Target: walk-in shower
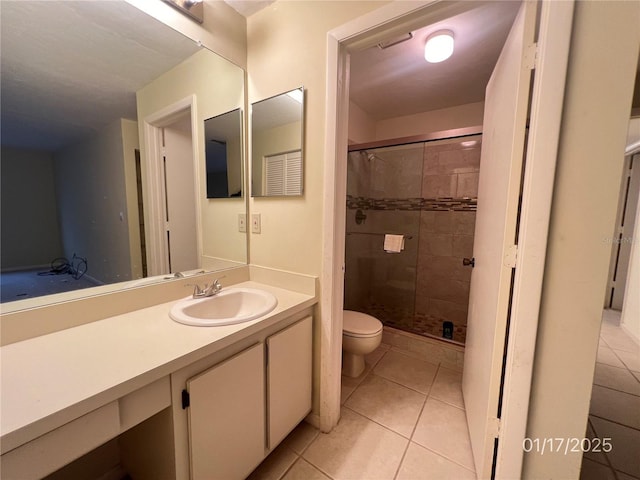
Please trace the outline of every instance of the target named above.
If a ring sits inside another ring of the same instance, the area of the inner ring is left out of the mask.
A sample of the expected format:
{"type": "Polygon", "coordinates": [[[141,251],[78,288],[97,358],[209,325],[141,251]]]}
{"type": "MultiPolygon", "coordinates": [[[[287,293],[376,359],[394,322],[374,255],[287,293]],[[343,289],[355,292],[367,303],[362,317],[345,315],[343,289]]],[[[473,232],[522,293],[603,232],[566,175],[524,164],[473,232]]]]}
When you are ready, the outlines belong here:
{"type": "Polygon", "coordinates": [[[480,162],[481,134],[470,135],[468,130],[461,136],[443,134],[421,141],[399,144],[389,141],[386,147],[375,144],[351,146],[348,159],[345,294],[345,308],[364,312],[379,318],[385,325],[414,333],[465,343],[471,266],[462,262],[472,257],[480,162]],[[385,235],[404,235],[404,249],[397,253],[390,253],[384,250],[385,235]]]}

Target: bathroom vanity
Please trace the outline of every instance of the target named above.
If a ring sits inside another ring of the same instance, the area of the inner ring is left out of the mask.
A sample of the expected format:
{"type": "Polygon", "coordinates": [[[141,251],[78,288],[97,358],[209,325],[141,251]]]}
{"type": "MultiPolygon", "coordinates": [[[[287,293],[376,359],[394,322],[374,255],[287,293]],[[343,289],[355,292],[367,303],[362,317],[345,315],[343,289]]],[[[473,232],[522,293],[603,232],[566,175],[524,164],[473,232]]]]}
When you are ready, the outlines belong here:
{"type": "Polygon", "coordinates": [[[134,478],[245,478],[312,409],[312,307],[317,301],[315,293],[302,293],[248,280],[235,286],[265,290],[276,296],[279,304],[269,314],[244,323],[214,327],[198,327],[180,324],[170,319],[169,312],[175,300],[3,346],[1,350],[2,370],[1,466],[3,478],[42,478],[117,436],[122,467],[134,478]]]}

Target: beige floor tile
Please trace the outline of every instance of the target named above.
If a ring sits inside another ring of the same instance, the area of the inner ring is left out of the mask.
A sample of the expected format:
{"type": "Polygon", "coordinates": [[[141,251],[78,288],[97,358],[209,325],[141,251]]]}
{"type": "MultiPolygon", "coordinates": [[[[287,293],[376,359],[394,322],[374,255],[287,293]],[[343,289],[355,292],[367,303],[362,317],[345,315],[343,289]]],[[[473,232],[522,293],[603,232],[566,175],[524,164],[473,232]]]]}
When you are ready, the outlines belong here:
{"type": "Polygon", "coordinates": [[[437,365],[391,350],[390,349],[378,363],[374,369],[374,373],[378,375],[425,394],[429,393],[434,378],[437,370],[437,365]]]}
{"type": "Polygon", "coordinates": [[[341,405],[344,404],[347,399],[364,379],[370,373],[372,369],[380,360],[390,348],[389,345],[382,343],[375,351],[365,356],[365,368],[362,374],[355,378],[342,375],[341,380],[341,405]]]}
{"type": "Polygon", "coordinates": [[[594,379],[593,384],[603,386],[616,390],[617,390],[635,395],[640,395],[640,383],[628,369],[615,367],[613,366],[596,363],[594,379]]]}
{"type": "Polygon", "coordinates": [[[439,369],[429,395],[434,398],[459,407],[464,409],[464,404],[462,390],[462,373],[441,366],[439,369]]]}
{"type": "Polygon", "coordinates": [[[370,419],[406,437],[410,438],[425,400],[425,395],[373,374],[371,374],[363,381],[349,398],[345,405],[370,419]]]}
{"type": "Polygon", "coordinates": [[[287,473],[283,478],[283,480],[330,480],[330,478],[307,462],[302,458],[300,458],[287,473]]]}
{"type": "Polygon", "coordinates": [[[617,480],[638,480],[638,477],[634,477],[623,473],[616,470],[617,480]]]}
{"type": "Polygon", "coordinates": [[[280,444],[247,478],[247,480],[279,480],[291,466],[299,457],[291,450],[282,444],[280,444]]]}
{"type": "Polygon", "coordinates": [[[612,327],[605,328],[604,325],[601,331],[601,336],[609,347],[615,350],[619,350],[631,352],[638,352],[639,347],[628,335],[625,331],[620,328],[612,327]]]}
{"type": "Polygon", "coordinates": [[[616,367],[624,368],[625,366],[619,358],[617,357],[612,349],[606,346],[601,345],[598,349],[597,358],[598,363],[604,364],[616,367]]]}
{"type": "Polygon", "coordinates": [[[631,371],[631,372],[636,378],[640,383],[640,372],[636,371],[631,371]]]}
{"type": "Polygon", "coordinates": [[[418,480],[422,479],[429,480],[454,480],[476,479],[475,473],[445,458],[430,451],[415,443],[411,442],[408,448],[396,478],[398,480],[418,480]]]}
{"type": "Polygon", "coordinates": [[[612,447],[610,452],[606,454],[614,469],[636,477],[640,477],[640,431],[598,418],[591,418],[596,437],[601,439],[610,438],[612,447]]]}
{"type": "Polygon", "coordinates": [[[299,455],[303,453],[303,452],[319,434],[319,430],[305,421],[302,421],[285,439],[282,443],[299,455]]]}
{"type": "Polygon", "coordinates": [[[640,430],[640,397],[635,396],[627,393],[621,392],[597,385],[593,386],[590,408],[590,413],[594,416],[611,420],[615,422],[635,428],[640,430]]]}
{"type": "Polygon", "coordinates": [[[373,352],[365,356],[365,363],[374,367],[378,362],[390,348],[390,346],[386,344],[381,343],[373,352]]]}
{"type": "MultiPolygon", "coordinates": [[[[597,451],[593,450],[589,450],[584,452],[583,456],[593,461],[606,465],[608,464],[604,451],[597,451]]],[[[591,440],[595,439],[596,436],[591,426],[591,424],[589,421],[586,432],[585,437],[591,440]]],[[[591,417],[588,418],[591,420],[591,417]]]]}
{"type": "Polygon", "coordinates": [[[354,391],[355,391],[356,385],[352,385],[348,384],[345,383],[345,378],[343,375],[342,379],[341,394],[341,405],[344,405],[345,402],[354,391]]]}
{"type": "Polygon", "coordinates": [[[341,418],[337,426],[329,434],[320,434],[303,454],[303,458],[317,468],[336,480],[373,479],[393,479],[407,445],[407,439],[348,409],[343,409],[341,418]]]}
{"type": "Polygon", "coordinates": [[[474,467],[465,412],[461,409],[429,397],[427,400],[415,430],[412,440],[417,443],[446,457],[447,458],[468,468],[473,469],[474,467]]]}
{"type": "Polygon", "coordinates": [[[622,361],[629,370],[640,371],[640,350],[633,352],[632,351],[614,350],[615,353],[622,361]]]}
{"type": "Polygon", "coordinates": [[[601,464],[595,462],[584,457],[583,460],[579,480],[617,480],[612,470],[608,467],[601,464]]]}
{"type": "Polygon", "coordinates": [[[621,315],[621,311],[617,310],[609,309],[603,309],[602,316],[602,325],[610,324],[608,325],[618,326],[620,322],[621,315]]]}

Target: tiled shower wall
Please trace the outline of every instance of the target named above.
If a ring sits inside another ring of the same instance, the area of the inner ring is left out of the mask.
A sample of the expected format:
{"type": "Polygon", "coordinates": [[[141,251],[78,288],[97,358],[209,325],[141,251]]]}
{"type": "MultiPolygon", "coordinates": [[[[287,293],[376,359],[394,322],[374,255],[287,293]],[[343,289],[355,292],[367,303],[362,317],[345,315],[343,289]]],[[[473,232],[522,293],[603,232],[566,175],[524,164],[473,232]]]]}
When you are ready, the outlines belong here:
{"type": "Polygon", "coordinates": [[[466,324],[471,268],[462,265],[462,258],[472,257],[481,140],[479,136],[371,150],[365,153],[353,152],[349,155],[345,307],[370,313],[388,325],[412,332],[442,337],[444,320],[454,323],[454,340],[464,343],[466,336],[466,324]],[[382,247],[385,233],[401,233],[408,236],[404,251],[398,254],[385,253],[382,247]],[[358,208],[368,217],[361,225],[356,224],[354,217],[358,208]]]}

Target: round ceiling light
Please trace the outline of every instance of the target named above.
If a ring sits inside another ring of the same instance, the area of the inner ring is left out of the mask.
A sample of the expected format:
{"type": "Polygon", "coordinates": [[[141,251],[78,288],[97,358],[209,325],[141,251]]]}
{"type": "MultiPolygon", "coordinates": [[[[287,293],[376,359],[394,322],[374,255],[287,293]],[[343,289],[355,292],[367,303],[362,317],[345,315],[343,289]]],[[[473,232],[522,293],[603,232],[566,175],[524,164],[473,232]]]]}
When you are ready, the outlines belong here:
{"type": "Polygon", "coordinates": [[[453,32],[446,30],[438,31],[428,37],[425,46],[425,59],[431,63],[438,63],[447,59],[452,55],[454,48],[454,41],[453,32]]]}

